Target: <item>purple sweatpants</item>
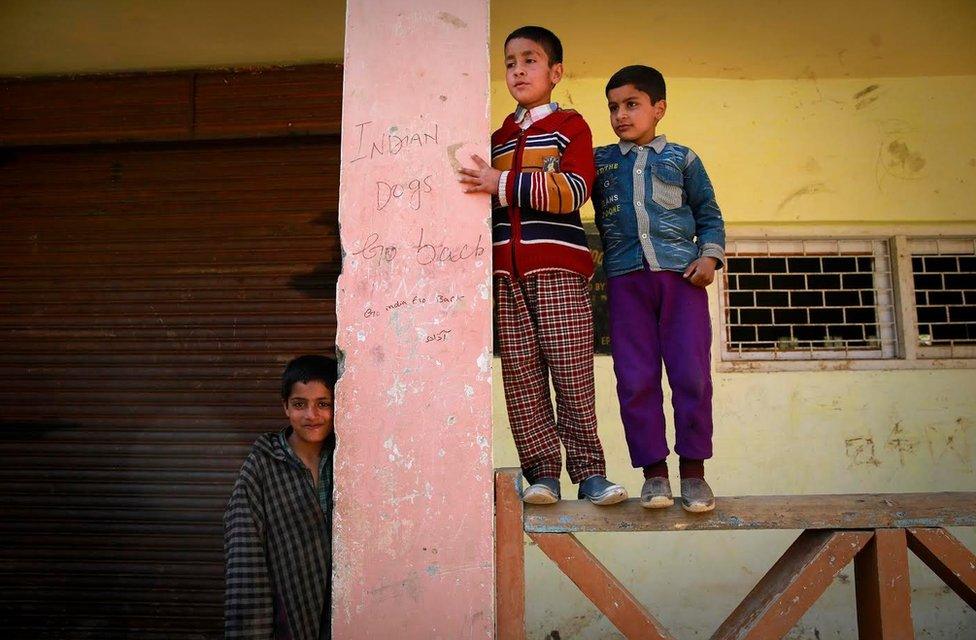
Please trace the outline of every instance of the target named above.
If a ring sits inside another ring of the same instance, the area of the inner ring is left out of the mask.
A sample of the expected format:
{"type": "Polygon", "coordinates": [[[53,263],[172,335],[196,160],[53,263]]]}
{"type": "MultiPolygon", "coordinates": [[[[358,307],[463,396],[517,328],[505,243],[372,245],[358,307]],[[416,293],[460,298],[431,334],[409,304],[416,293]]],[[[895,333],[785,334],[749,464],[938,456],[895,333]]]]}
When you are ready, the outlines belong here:
{"type": "Polygon", "coordinates": [[[680,273],[668,271],[652,271],[646,267],[642,270],[608,278],[607,285],[611,347],[622,419],[633,466],[641,467],[653,464],[667,457],[669,451],[666,438],[662,385],[662,360],[666,369],[672,396],[676,437],[675,450],[680,456],[692,459],[706,459],[712,457],[712,385],[710,371],[711,329],[706,291],[687,282],[680,273]]]}

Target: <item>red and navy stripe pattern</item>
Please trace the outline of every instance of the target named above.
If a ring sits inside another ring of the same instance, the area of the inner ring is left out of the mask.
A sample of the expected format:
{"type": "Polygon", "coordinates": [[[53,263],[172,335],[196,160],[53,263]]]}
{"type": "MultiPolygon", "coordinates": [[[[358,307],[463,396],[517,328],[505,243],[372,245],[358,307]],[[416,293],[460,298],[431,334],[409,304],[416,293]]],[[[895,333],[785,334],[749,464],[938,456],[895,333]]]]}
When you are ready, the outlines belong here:
{"type": "Polygon", "coordinates": [[[544,269],[558,269],[572,271],[588,277],[592,274],[592,260],[579,216],[579,208],[589,197],[595,173],[592,151],[592,138],[588,127],[580,115],[573,111],[560,110],[532,123],[521,138],[519,128],[511,115],[493,137],[492,165],[499,170],[509,171],[505,194],[509,207],[496,207],[493,213],[493,234],[495,273],[512,274],[516,268],[521,275],[544,269]],[[511,246],[514,237],[516,247],[511,246]]]}

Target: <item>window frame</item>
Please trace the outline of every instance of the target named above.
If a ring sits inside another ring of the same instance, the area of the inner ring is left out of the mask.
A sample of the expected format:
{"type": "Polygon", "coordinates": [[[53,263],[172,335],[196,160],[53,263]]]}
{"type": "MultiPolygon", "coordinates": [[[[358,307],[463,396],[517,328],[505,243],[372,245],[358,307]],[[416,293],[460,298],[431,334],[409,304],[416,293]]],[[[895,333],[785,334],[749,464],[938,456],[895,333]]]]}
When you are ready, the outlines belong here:
{"type": "MultiPolygon", "coordinates": [[[[946,253],[951,252],[951,245],[955,244],[965,246],[971,249],[976,245],[976,237],[970,237],[908,236],[907,241],[907,246],[909,253],[909,263],[910,275],[914,276],[914,269],[911,263],[911,258],[916,256],[935,255],[943,255],[943,252],[929,252],[933,249],[939,251],[942,244],[948,245],[946,253]]],[[[926,360],[935,359],[976,359],[976,345],[922,345],[916,321],[915,334],[915,339],[918,358],[926,360]]],[[[913,276],[912,281],[912,295],[911,302],[913,310],[913,317],[917,319],[915,308],[916,303],[913,276]]]]}
{"type": "Polygon", "coordinates": [[[912,261],[912,243],[921,240],[963,240],[976,238],[976,223],[938,225],[906,224],[884,225],[815,225],[763,226],[747,224],[728,225],[727,230],[728,239],[738,241],[861,240],[887,240],[890,253],[890,271],[895,351],[892,357],[820,358],[794,359],[766,357],[753,359],[728,358],[724,297],[724,273],[717,271],[715,285],[709,287],[713,334],[712,355],[716,372],[878,370],[936,369],[961,369],[976,368],[976,345],[959,347],[921,346],[919,340],[912,261]]]}

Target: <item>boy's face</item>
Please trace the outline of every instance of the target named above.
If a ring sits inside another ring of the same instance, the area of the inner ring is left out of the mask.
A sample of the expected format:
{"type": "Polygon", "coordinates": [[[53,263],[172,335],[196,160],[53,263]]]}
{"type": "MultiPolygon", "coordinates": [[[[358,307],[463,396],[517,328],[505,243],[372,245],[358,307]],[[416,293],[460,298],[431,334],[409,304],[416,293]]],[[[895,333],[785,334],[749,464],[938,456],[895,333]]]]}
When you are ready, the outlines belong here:
{"type": "Polygon", "coordinates": [[[333,431],[334,424],[333,401],[333,395],[329,388],[319,381],[311,381],[307,383],[297,382],[293,384],[289,398],[283,403],[285,412],[294,433],[297,438],[309,444],[321,444],[333,431]]]}
{"type": "Polygon", "coordinates": [[[616,134],[621,140],[632,142],[639,145],[647,144],[653,140],[656,135],[656,125],[664,116],[666,108],[666,101],[662,99],[653,104],[649,95],[629,84],[609,90],[607,95],[611,126],[616,134]]]}
{"type": "Polygon", "coordinates": [[[510,93],[520,106],[530,109],[550,102],[552,89],[560,81],[563,71],[562,62],[550,66],[548,56],[539,44],[532,40],[524,38],[514,38],[507,43],[505,47],[506,81],[510,93]]]}

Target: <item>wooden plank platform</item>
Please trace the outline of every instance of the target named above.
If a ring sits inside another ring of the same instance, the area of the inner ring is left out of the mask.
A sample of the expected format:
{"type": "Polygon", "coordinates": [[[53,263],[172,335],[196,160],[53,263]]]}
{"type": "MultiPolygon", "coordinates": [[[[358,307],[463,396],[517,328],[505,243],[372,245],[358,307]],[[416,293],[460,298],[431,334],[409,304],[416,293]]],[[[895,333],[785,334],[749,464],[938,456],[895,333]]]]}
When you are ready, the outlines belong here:
{"type": "Polygon", "coordinates": [[[718,497],[716,510],[708,514],[687,514],[678,505],[666,510],[644,510],[636,499],[609,507],[597,507],[583,501],[564,501],[547,507],[522,504],[520,469],[496,469],[496,583],[499,594],[496,626],[498,640],[525,640],[525,598],[523,538],[519,523],[534,542],[566,574],[628,640],[668,640],[673,637],[650,612],[572,533],[577,532],[610,532],[779,529],[802,530],[798,538],[715,632],[713,640],[771,640],[785,637],[841,570],[854,561],[859,638],[908,640],[914,637],[908,559],[909,548],[970,606],[976,608],[976,557],[941,526],[976,526],[976,492],[718,497]]]}
{"type": "Polygon", "coordinates": [[[712,530],[878,529],[885,528],[976,526],[976,492],[943,492],[935,493],[849,494],[835,495],[783,495],[716,497],[716,510],[703,514],[690,514],[681,510],[677,496],[675,505],[667,509],[652,510],[641,507],[638,499],[630,499],[615,506],[597,507],[585,501],[564,500],[554,505],[524,505],[524,528],[527,533],[555,533],[712,530]]]}

